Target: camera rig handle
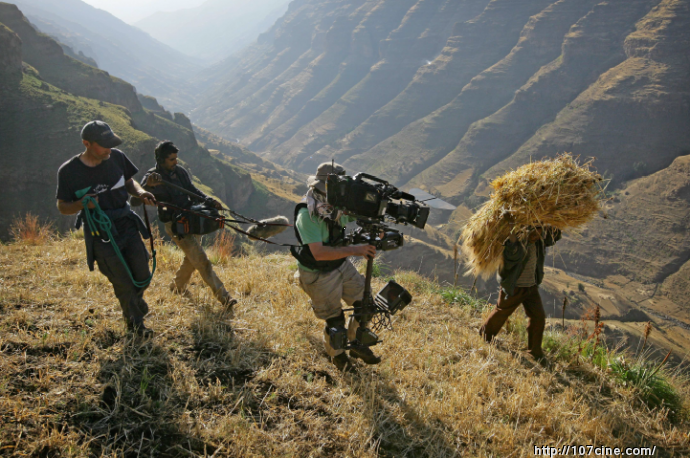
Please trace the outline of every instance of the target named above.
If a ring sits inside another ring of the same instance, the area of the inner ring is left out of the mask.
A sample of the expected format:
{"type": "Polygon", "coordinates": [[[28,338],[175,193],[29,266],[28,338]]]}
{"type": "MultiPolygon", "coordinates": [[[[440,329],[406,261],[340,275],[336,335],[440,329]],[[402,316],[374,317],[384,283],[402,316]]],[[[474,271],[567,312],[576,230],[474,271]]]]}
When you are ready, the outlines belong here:
{"type": "Polygon", "coordinates": [[[361,172],[354,175],[354,179],[361,181],[362,179],[366,179],[374,182],[382,184],[386,189],[387,193],[387,197],[394,199],[400,199],[415,202],[416,198],[414,195],[401,191],[394,186],[390,185],[390,183],[382,179],[372,175],[361,172]]]}

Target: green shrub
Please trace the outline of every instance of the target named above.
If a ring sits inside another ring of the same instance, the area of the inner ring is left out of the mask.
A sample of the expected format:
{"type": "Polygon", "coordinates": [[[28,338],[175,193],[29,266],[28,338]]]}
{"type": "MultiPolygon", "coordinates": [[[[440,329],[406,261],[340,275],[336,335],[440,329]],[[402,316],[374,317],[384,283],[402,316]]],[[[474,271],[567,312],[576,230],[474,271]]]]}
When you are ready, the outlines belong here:
{"type": "Polygon", "coordinates": [[[577,343],[560,332],[552,331],[545,331],[542,348],[556,361],[563,361],[568,362],[573,360],[578,355],[579,349],[577,343]]]}
{"type": "Polygon", "coordinates": [[[681,401],[680,397],[673,386],[669,383],[667,374],[660,371],[662,363],[656,366],[646,359],[641,358],[632,363],[628,363],[623,356],[612,359],[609,365],[609,369],[617,381],[624,386],[633,388],[638,390],[639,398],[650,408],[666,407],[677,413],[681,406],[681,401]]]}
{"type": "Polygon", "coordinates": [[[456,304],[468,307],[478,312],[483,311],[487,305],[486,301],[474,297],[464,290],[459,288],[448,287],[446,288],[441,288],[437,291],[446,303],[452,305],[456,304]]]}

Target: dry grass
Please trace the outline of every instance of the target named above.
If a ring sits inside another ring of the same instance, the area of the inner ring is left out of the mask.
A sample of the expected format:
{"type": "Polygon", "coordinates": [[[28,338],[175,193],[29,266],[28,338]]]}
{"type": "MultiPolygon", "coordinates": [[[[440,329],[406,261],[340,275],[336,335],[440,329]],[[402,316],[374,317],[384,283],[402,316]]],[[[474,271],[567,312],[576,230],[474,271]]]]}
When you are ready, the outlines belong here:
{"type": "Polygon", "coordinates": [[[235,233],[228,230],[223,230],[216,232],[213,244],[211,246],[208,253],[209,258],[214,265],[221,264],[227,264],[230,259],[237,253],[236,240],[235,233]]]}
{"type": "Polygon", "coordinates": [[[55,234],[54,226],[50,223],[42,223],[37,215],[28,213],[22,218],[16,218],[12,223],[10,229],[10,233],[15,242],[31,245],[40,245],[44,244],[53,238],[55,234]]]}
{"type": "MultiPolygon", "coordinates": [[[[224,319],[208,289],[195,276],[191,300],[171,295],[166,287],[183,256],[170,245],[159,247],[158,271],[146,296],[152,310],[148,322],[157,334],[150,342],[133,341],[124,334],[120,314],[109,283],[102,275],[86,271],[81,240],[67,238],[40,246],[17,244],[0,246],[0,452],[9,456],[76,456],[385,457],[532,456],[534,445],[591,444],[613,446],[650,444],[679,455],[687,453],[690,428],[684,416],[672,423],[664,409],[650,410],[636,402],[633,392],[614,385],[601,370],[585,363],[556,363],[545,370],[524,356],[523,316],[511,320],[511,332],[500,335],[496,345],[486,345],[476,331],[488,309],[466,304],[460,293],[448,305],[434,284],[412,273],[396,273],[397,280],[412,292],[416,300],[397,317],[396,332],[387,332],[379,349],[385,360],[377,367],[358,366],[357,374],[343,376],[327,361],[321,344],[322,322],[314,318],[305,295],[293,282],[294,260],[283,254],[236,257],[215,268],[232,293],[240,299],[233,322],[224,319]]],[[[375,290],[388,281],[384,277],[375,280],[375,290]]],[[[687,399],[685,385],[679,391],[687,399]]]]}
{"type": "Polygon", "coordinates": [[[592,220],[601,207],[603,195],[600,185],[602,177],[591,170],[591,161],[580,166],[570,154],[564,154],[555,158],[529,163],[494,180],[491,185],[494,191],[490,199],[472,216],[462,232],[463,251],[467,258],[468,274],[488,278],[502,267],[503,242],[512,234],[517,234],[532,226],[549,226],[564,230],[577,228],[592,220]]]}

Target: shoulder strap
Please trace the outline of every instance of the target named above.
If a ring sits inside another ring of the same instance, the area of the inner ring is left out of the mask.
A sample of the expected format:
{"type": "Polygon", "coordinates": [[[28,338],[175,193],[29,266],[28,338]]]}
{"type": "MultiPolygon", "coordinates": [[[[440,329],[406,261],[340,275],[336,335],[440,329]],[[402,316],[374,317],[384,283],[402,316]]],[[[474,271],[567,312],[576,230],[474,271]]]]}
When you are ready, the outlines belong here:
{"type": "Polygon", "coordinates": [[[303,202],[302,202],[296,205],[294,212],[293,220],[294,222],[294,230],[296,238],[301,246],[303,243],[301,237],[297,228],[297,221],[298,215],[301,209],[305,208],[309,208],[307,204],[303,202]]]}

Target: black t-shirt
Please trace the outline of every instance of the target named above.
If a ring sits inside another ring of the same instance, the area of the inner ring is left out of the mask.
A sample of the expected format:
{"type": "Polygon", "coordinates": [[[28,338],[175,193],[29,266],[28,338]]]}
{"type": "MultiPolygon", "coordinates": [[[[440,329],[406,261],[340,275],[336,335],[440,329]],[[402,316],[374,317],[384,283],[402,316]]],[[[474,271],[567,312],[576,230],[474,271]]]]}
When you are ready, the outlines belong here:
{"type": "MultiPolygon", "coordinates": [[[[100,207],[104,210],[114,210],[124,208],[129,198],[125,183],[129,180],[138,172],[138,168],[130,161],[124,153],[117,149],[112,149],[110,158],[95,167],[88,166],[81,161],[78,155],[64,163],[58,170],[58,183],[56,199],[71,202],[81,199],[85,194],[97,194],[100,207]]],[[[124,218],[115,222],[116,229],[123,235],[133,225],[129,218],[124,218]]]]}
{"type": "MultiPolygon", "coordinates": [[[[147,183],[149,178],[152,173],[159,173],[162,177],[163,181],[171,183],[194,193],[205,199],[209,197],[193,184],[191,175],[187,170],[180,166],[176,166],[173,171],[169,172],[158,166],[148,170],[142,179],[142,183],[147,183]]],[[[165,202],[183,208],[188,208],[196,202],[186,194],[173,188],[163,185],[155,187],[143,186],[147,191],[152,192],[159,202],[165,202]]],[[[158,207],[158,214],[161,222],[167,222],[172,221],[174,215],[177,211],[173,209],[163,210],[163,207],[158,207]]]]}

